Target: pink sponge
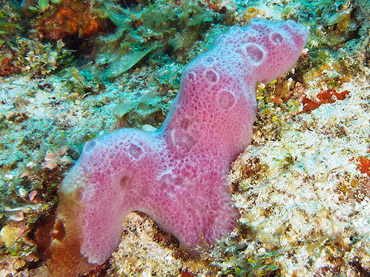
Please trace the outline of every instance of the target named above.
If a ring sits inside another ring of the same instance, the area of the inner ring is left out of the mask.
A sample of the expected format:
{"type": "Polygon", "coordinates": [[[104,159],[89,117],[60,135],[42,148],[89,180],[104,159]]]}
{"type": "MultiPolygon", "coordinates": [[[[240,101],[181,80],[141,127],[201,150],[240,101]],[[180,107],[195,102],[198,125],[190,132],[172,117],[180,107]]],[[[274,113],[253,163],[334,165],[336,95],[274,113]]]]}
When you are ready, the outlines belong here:
{"type": "Polygon", "coordinates": [[[161,129],[154,132],[147,132],[131,129],[122,129],[101,138],[87,142],[80,158],[63,182],[61,189],[61,203],[58,208],[57,222],[62,222],[65,236],[71,233],[79,233],[80,252],[87,258],[89,263],[102,264],[108,259],[118,244],[122,230],[122,223],[126,215],[132,211],[140,211],[146,213],[155,220],[162,229],[174,235],[182,245],[189,247],[197,246],[201,239],[212,245],[218,239],[232,231],[238,218],[238,211],[232,204],[229,197],[227,177],[230,165],[251,141],[252,127],[256,114],[256,103],[255,92],[256,82],[269,82],[291,68],[297,60],[307,40],[308,30],[303,26],[292,21],[273,23],[263,20],[252,20],[249,26],[243,28],[233,27],[230,31],[219,38],[213,48],[190,63],[183,74],[180,92],[173,103],[172,108],[161,129]]]}

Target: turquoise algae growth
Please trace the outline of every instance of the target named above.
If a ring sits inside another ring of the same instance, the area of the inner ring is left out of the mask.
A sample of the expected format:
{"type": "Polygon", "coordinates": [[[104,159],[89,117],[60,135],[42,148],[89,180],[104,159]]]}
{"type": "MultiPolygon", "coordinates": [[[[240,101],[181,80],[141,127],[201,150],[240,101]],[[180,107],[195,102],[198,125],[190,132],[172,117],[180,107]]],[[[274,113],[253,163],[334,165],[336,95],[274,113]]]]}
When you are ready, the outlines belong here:
{"type": "Polygon", "coordinates": [[[209,49],[217,37],[233,25],[246,26],[252,17],[278,21],[291,19],[310,27],[310,40],[293,70],[267,85],[259,84],[257,88],[258,112],[251,144],[232,166],[229,177],[233,200],[241,215],[237,228],[213,247],[191,250],[179,248],[176,239],[163,232],[145,214],[131,213],[124,223],[124,231],[119,246],[108,263],[96,269],[103,276],[157,275],[162,276],[276,276],[366,276],[370,271],[369,133],[369,101],[370,5],[366,0],[340,1],[140,1],[88,1],[82,6],[80,1],[64,0],[56,1],[1,1],[0,24],[0,202],[0,275],[32,276],[33,272],[47,263],[47,243],[59,186],[67,171],[78,158],[86,141],[123,127],[152,130],[160,127],[179,88],[180,76],[189,61],[209,49]],[[331,90],[339,94],[346,91],[344,99],[338,99],[331,90]]]}

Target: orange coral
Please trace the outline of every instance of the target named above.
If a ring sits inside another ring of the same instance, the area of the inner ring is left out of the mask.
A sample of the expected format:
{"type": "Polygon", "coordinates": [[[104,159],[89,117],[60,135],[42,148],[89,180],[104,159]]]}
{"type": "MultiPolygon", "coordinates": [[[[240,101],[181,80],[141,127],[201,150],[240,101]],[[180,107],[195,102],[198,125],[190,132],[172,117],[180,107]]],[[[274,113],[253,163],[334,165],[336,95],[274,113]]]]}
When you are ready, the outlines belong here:
{"type": "Polygon", "coordinates": [[[0,76],[8,76],[17,71],[16,67],[13,65],[12,60],[13,59],[6,58],[2,58],[4,59],[0,60],[0,76]]]}
{"type": "Polygon", "coordinates": [[[364,157],[361,157],[357,158],[357,160],[358,164],[359,162],[358,167],[361,172],[362,173],[366,173],[370,178],[370,160],[368,158],[364,157]]]}
{"type": "Polygon", "coordinates": [[[184,268],[186,269],[182,269],[181,272],[181,277],[194,277],[194,275],[191,271],[190,272],[188,268],[184,268]]]}
{"type": "Polygon", "coordinates": [[[350,92],[346,90],[339,93],[338,93],[333,89],[329,89],[324,91],[317,94],[317,99],[318,97],[319,101],[312,100],[305,96],[302,101],[303,105],[303,110],[302,112],[306,113],[310,113],[311,111],[316,109],[320,107],[323,104],[329,103],[333,103],[338,100],[344,100],[350,92]]]}
{"type": "Polygon", "coordinates": [[[82,38],[90,37],[96,34],[101,30],[106,27],[106,21],[98,16],[97,12],[92,9],[90,2],[67,0],[62,2],[54,12],[46,17],[37,28],[39,32],[42,36],[46,36],[52,39],[61,39],[67,36],[75,36],[82,38]]]}

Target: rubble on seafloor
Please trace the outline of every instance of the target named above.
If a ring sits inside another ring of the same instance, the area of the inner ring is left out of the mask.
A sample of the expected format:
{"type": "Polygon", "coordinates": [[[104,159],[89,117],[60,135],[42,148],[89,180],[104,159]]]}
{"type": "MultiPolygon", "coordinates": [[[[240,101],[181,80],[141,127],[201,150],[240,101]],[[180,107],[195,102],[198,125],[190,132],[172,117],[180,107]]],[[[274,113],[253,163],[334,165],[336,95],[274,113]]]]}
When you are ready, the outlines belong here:
{"type": "MultiPolygon", "coordinates": [[[[178,90],[181,73],[188,62],[211,46],[217,37],[232,25],[246,26],[253,16],[275,20],[294,19],[312,29],[310,39],[295,69],[270,84],[257,86],[257,95],[259,112],[254,127],[253,141],[234,163],[229,175],[233,199],[241,214],[239,224],[231,235],[219,241],[215,247],[191,249],[183,249],[171,235],[163,233],[147,215],[132,213],[126,218],[121,242],[111,259],[93,274],[115,276],[318,276],[366,276],[370,274],[370,129],[369,14],[370,6],[367,0],[339,1],[301,1],[295,0],[237,1],[186,1],[181,7],[177,1],[129,1],[123,6],[116,1],[94,1],[92,16],[83,30],[73,34],[51,33],[58,41],[46,40],[51,25],[44,21],[54,14],[61,14],[56,1],[47,2],[47,6],[37,6],[35,1],[23,1],[32,8],[33,18],[29,24],[17,12],[16,1],[0,1],[5,8],[0,14],[0,40],[0,102],[0,202],[0,276],[32,276],[33,269],[42,266],[46,258],[40,251],[40,238],[48,232],[47,223],[57,200],[57,191],[65,172],[78,157],[85,141],[122,127],[159,129],[178,90]],[[155,20],[145,23],[144,18],[155,9],[165,11],[155,20]],[[104,19],[104,26],[98,27],[95,19],[100,14],[104,19]],[[107,67],[113,68],[109,76],[104,74],[107,67]],[[120,56],[135,60],[127,64],[120,56]],[[93,31],[96,37],[84,38],[93,31]],[[178,33],[183,26],[187,27],[186,32],[178,33]],[[193,21],[186,25],[190,13],[193,21]],[[111,43],[115,47],[107,48],[105,43],[111,43]]],[[[65,1],[64,7],[71,7],[73,1],[65,1]]],[[[62,24],[76,24],[65,19],[62,24]]]]}

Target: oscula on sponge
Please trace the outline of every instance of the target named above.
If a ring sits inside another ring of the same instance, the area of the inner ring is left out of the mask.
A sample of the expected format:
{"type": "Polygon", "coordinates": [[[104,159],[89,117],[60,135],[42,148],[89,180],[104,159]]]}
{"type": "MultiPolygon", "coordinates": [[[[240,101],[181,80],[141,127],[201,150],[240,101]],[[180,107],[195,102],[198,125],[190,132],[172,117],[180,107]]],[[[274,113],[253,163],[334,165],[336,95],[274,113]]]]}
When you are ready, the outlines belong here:
{"type": "Polygon", "coordinates": [[[256,114],[256,103],[255,92],[256,82],[269,82],[291,68],[297,60],[307,40],[308,29],[292,21],[272,23],[264,20],[252,20],[249,26],[242,28],[234,27],[219,38],[213,48],[190,63],[183,74],[181,88],[163,125],[157,132],[147,132],[131,129],[123,129],[86,143],[80,158],[64,180],[60,192],[60,200],[54,230],[55,236],[50,248],[52,255],[49,271],[56,275],[61,274],[60,268],[66,267],[65,272],[83,273],[92,264],[103,264],[115,249],[121,236],[123,219],[130,211],[141,211],[153,218],[162,229],[174,235],[186,247],[196,247],[201,239],[210,244],[232,231],[239,216],[229,197],[227,178],[230,165],[251,141],[252,127],[256,114]],[[76,246],[69,249],[71,243],[76,246]]]}

